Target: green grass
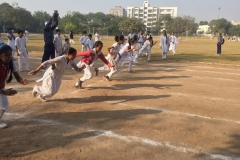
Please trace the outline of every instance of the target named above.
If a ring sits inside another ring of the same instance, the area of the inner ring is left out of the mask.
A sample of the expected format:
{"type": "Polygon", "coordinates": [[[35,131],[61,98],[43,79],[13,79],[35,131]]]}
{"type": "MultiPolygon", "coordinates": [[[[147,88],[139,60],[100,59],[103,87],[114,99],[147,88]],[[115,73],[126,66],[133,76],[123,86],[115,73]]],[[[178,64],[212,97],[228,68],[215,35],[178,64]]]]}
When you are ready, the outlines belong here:
{"type": "MultiPolygon", "coordinates": [[[[177,55],[173,56],[170,52],[168,56],[168,61],[173,62],[198,62],[218,64],[223,64],[240,65],[240,42],[229,42],[226,40],[224,45],[222,47],[222,56],[217,56],[215,55],[216,51],[216,44],[217,39],[210,40],[209,38],[199,37],[201,38],[191,37],[184,41],[180,41],[179,45],[177,45],[177,55]]],[[[30,53],[32,51],[43,52],[44,41],[43,40],[43,35],[30,35],[29,39],[29,43],[27,44],[27,48],[30,53]]],[[[160,54],[161,55],[159,46],[159,37],[154,37],[154,40],[158,42],[153,48],[152,50],[153,56],[152,55],[152,60],[160,60],[161,58],[160,54]]],[[[103,53],[107,55],[107,47],[113,44],[114,42],[114,37],[112,36],[108,36],[110,37],[104,36],[106,37],[102,37],[102,41],[104,44],[103,53]]],[[[75,35],[75,45],[71,45],[79,51],[81,50],[81,46],[79,42],[80,35],[75,35]]],[[[6,44],[7,40],[6,37],[2,33],[2,37],[6,44]]]]}

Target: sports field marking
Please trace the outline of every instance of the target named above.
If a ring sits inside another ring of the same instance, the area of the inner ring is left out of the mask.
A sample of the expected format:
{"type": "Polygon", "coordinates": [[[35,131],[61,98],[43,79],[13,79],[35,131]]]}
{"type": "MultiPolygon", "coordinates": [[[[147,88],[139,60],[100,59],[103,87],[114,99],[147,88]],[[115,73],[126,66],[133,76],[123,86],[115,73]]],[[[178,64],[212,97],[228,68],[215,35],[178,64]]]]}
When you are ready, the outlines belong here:
{"type": "MultiPolygon", "coordinates": [[[[145,145],[148,145],[158,147],[162,147],[171,150],[183,153],[189,153],[203,155],[206,157],[209,157],[214,160],[240,160],[240,157],[237,157],[234,155],[225,156],[227,155],[216,154],[207,152],[202,152],[200,148],[200,150],[196,150],[194,149],[181,146],[174,145],[169,142],[163,141],[157,141],[140,137],[134,136],[126,136],[114,133],[113,131],[99,130],[86,129],[88,130],[86,131],[93,133],[97,136],[99,137],[103,136],[111,138],[117,139],[130,143],[141,143],[145,145]]],[[[32,119],[40,123],[57,125],[61,125],[61,127],[69,128],[70,127],[79,129],[79,126],[66,124],[67,123],[61,123],[57,121],[48,119],[32,119]]]]}
{"type": "Polygon", "coordinates": [[[240,124],[240,121],[236,121],[227,119],[215,118],[207,116],[205,116],[194,114],[184,112],[172,111],[164,109],[162,109],[154,107],[149,107],[132,105],[130,104],[120,103],[116,101],[104,101],[104,102],[116,105],[125,106],[129,106],[135,108],[139,108],[137,109],[142,108],[148,110],[152,110],[161,111],[163,113],[171,114],[180,115],[192,117],[196,117],[205,119],[219,121],[223,121],[233,123],[240,124]]]}

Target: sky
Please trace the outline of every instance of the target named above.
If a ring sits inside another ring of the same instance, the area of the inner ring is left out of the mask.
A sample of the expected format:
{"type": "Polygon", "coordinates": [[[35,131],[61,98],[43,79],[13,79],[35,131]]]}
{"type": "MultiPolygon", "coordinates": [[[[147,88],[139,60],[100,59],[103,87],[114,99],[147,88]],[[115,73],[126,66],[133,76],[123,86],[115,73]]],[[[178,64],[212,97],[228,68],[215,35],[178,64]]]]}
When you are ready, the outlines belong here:
{"type": "MultiPolygon", "coordinates": [[[[78,11],[85,14],[91,12],[103,12],[108,14],[110,9],[115,6],[121,6],[126,9],[128,7],[138,7],[143,6],[143,0],[120,0],[116,1],[112,0],[0,0],[0,3],[6,2],[10,4],[14,3],[14,2],[18,3],[18,7],[22,7],[32,12],[40,10],[45,11],[52,15],[54,10],[58,10],[60,16],[64,16],[69,11],[78,11]]],[[[219,6],[220,8],[220,12],[219,17],[224,18],[230,21],[235,20],[240,22],[240,0],[149,0],[151,6],[156,7],[178,7],[178,16],[191,15],[189,16],[195,17],[197,22],[202,21],[210,21],[218,18],[219,6]]]]}

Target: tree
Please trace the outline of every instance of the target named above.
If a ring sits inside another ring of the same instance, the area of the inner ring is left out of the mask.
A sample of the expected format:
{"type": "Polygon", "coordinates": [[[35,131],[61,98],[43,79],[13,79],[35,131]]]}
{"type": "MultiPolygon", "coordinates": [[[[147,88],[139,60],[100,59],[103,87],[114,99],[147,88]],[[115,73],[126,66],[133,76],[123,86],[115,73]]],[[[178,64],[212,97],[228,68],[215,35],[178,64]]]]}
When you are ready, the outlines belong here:
{"type": "Polygon", "coordinates": [[[199,25],[208,25],[209,24],[208,21],[200,21],[199,25]]]}
{"type": "Polygon", "coordinates": [[[42,33],[42,30],[44,26],[45,22],[49,20],[51,16],[46,12],[42,11],[35,11],[33,14],[33,16],[32,27],[28,29],[31,30],[31,28],[35,29],[35,32],[42,33]]]}
{"type": "Polygon", "coordinates": [[[235,25],[237,26],[233,26],[229,29],[229,33],[234,36],[235,35],[236,36],[240,36],[240,25],[235,25]]]}
{"type": "Polygon", "coordinates": [[[209,25],[212,32],[212,33],[216,34],[217,33],[229,33],[229,30],[232,26],[231,22],[227,21],[226,19],[222,18],[223,19],[214,20],[210,21],[209,25]]]}
{"type": "Polygon", "coordinates": [[[145,29],[145,27],[144,23],[137,19],[133,18],[125,18],[125,19],[119,22],[118,24],[119,28],[119,32],[121,30],[130,31],[132,29],[136,31],[143,30],[145,29]]]}

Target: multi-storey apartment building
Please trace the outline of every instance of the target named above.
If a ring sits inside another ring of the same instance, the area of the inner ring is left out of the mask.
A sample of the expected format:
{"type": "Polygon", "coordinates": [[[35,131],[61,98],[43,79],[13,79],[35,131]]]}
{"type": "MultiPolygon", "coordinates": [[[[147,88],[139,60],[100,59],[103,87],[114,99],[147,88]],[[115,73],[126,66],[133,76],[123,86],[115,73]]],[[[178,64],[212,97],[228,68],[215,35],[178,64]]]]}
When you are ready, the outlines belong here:
{"type": "Polygon", "coordinates": [[[115,6],[115,7],[110,9],[110,14],[115,15],[120,17],[127,16],[127,12],[126,9],[125,9],[120,6],[115,6]]]}
{"type": "Polygon", "coordinates": [[[127,17],[136,18],[140,20],[145,24],[147,28],[149,28],[153,27],[155,22],[157,22],[162,15],[164,15],[168,14],[172,17],[177,17],[177,7],[151,7],[149,1],[144,1],[143,6],[141,7],[127,7],[127,17]]]}

